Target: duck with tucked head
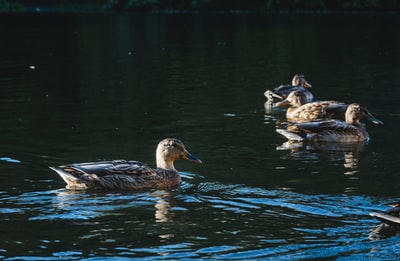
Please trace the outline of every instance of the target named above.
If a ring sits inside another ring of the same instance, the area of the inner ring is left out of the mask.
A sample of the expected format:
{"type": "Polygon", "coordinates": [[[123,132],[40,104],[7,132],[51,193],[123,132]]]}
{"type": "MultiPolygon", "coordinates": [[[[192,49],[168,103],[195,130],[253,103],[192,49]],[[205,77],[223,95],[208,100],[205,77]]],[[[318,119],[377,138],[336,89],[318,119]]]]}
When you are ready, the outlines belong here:
{"type": "Polygon", "coordinates": [[[324,119],[334,119],[345,120],[345,114],[348,104],[336,101],[319,101],[307,103],[307,98],[303,91],[295,90],[290,93],[287,98],[281,101],[276,103],[276,106],[279,107],[290,105],[286,112],[286,117],[289,122],[306,122],[319,120],[324,119]]]}
{"type": "Polygon", "coordinates": [[[276,129],[277,132],[292,141],[301,141],[324,142],[354,142],[367,141],[371,138],[368,133],[361,124],[360,120],[367,119],[376,124],[383,124],[383,122],[373,116],[368,110],[357,103],[353,103],[347,106],[345,117],[345,121],[335,120],[334,119],[301,123],[296,123],[288,126],[287,129],[276,129]]]}
{"type": "Polygon", "coordinates": [[[270,102],[274,102],[278,100],[282,100],[286,98],[289,94],[291,92],[295,90],[303,91],[306,97],[306,102],[311,102],[313,99],[313,94],[308,90],[305,88],[310,88],[313,86],[307,82],[304,75],[302,74],[295,74],[292,80],[292,83],[287,85],[281,85],[271,90],[268,90],[264,92],[264,94],[270,102]]]}
{"type": "Polygon", "coordinates": [[[157,168],[155,169],[149,167],[143,163],[136,161],[121,160],[94,162],[71,164],[50,168],[58,173],[67,184],[67,188],[74,189],[99,188],[117,190],[132,190],[155,189],[164,189],[174,187],[180,184],[181,178],[174,166],[174,161],[180,159],[187,160],[187,161],[201,164],[202,161],[189,153],[186,149],[182,141],[174,138],[167,138],[159,142],[156,152],[156,156],[157,168]]]}

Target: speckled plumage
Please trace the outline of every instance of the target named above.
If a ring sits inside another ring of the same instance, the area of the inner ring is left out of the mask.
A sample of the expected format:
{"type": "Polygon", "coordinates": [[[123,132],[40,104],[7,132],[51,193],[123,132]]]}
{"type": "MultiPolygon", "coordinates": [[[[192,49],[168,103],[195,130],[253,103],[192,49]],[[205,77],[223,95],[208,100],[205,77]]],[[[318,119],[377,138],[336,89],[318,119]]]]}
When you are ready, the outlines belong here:
{"type": "Polygon", "coordinates": [[[319,101],[307,103],[307,99],[305,95],[302,91],[295,90],[290,93],[287,98],[276,104],[277,107],[288,105],[290,105],[286,112],[286,117],[288,121],[293,122],[306,122],[319,120],[324,119],[334,119],[345,120],[345,114],[348,104],[336,101],[319,101]]]}
{"type": "Polygon", "coordinates": [[[149,167],[143,163],[137,161],[119,160],[95,162],[70,164],[56,167],[49,167],[58,173],[63,179],[67,183],[67,187],[73,189],[99,188],[117,190],[162,189],[177,186],[181,180],[179,173],[174,167],[174,160],[181,159],[197,163],[203,163],[199,159],[190,154],[186,149],[184,145],[179,139],[168,138],[161,141],[158,145],[156,154],[157,162],[157,168],[155,169],[149,167]]]}
{"type": "Polygon", "coordinates": [[[313,99],[313,94],[306,88],[310,88],[313,86],[307,82],[304,75],[302,74],[295,74],[292,80],[292,83],[287,85],[281,85],[271,90],[268,90],[264,92],[264,94],[267,98],[269,101],[273,102],[285,99],[292,91],[296,90],[301,91],[305,94],[306,100],[307,102],[311,102],[313,99]]]}
{"type": "Polygon", "coordinates": [[[277,129],[276,131],[290,140],[299,141],[328,142],[350,142],[369,141],[369,135],[360,122],[363,119],[367,119],[377,124],[383,124],[380,120],[376,119],[372,114],[358,103],[353,103],[347,107],[345,115],[345,122],[338,120],[326,120],[292,124],[287,127],[287,129],[277,129]]]}

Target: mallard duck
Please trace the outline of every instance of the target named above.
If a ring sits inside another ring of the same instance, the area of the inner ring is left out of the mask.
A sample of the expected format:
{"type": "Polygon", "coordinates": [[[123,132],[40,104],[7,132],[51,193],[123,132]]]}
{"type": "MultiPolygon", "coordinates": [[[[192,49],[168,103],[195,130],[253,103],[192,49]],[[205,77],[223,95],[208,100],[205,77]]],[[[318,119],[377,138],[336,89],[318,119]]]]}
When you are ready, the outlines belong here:
{"type": "Polygon", "coordinates": [[[50,168],[58,173],[67,184],[67,188],[75,189],[90,188],[100,188],[106,189],[129,190],[156,189],[170,188],[178,185],[181,180],[180,176],[174,165],[175,160],[181,159],[200,164],[202,161],[189,153],[186,149],[182,141],[174,138],[167,138],[159,142],[156,152],[157,169],[153,169],[142,163],[137,161],[120,160],[95,162],[71,164],[50,168]]]}
{"type": "Polygon", "coordinates": [[[394,202],[392,203],[386,204],[392,207],[383,213],[375,212],[370,213],[370,215],[380,220],[381,221],[390,225],[400,225],[400,202],[394,202]]]}
{"type": "Polygon", "coordinates": [[[324,119],[336,119],[345,120],[345,114],[348,104],[336,101],[319,101],[307,103],[307,99],[305,94],[303,91],[295,90],[290,93],[287,98],[281,101],[276,103],[276,106],[279,107],[287,105],[290,105],[286,112],[286,117],[289,122],[306,122],[319,120],[324,119]]]}
{"type": "Polygon", "coordinates": [[[292,83],[287,85],[281,85],[277,87],[272,90],[268,90],[264,92],[264,94],[267,98],[268,100],[273,102],[276,100],[282,100],[286,98],[289,94],[291,91],[298,90],[304,92],[306,99],[307,102],[311,102],[313,99],[313,94],[308,90],[305,88],[310,88],[313,86],[307,82],[304,75],[302,74],[295,74],[292,80],[292,83]]]}
{"type": "Polygon", "coordinates": [[[290,140],[295,141],[329,142],[352,142],[369,141],[369,134],[363,127],[359,121],[366,118],[376,124],[384,124],[380,120],[376,118],[366,109],[357,103],[353,103],[347,106],[345,117],[345,121],[335,120],[334,119],[301,123],[296,123],[288,126],[287,129],[277,129],[276,131],[290,140]]]}

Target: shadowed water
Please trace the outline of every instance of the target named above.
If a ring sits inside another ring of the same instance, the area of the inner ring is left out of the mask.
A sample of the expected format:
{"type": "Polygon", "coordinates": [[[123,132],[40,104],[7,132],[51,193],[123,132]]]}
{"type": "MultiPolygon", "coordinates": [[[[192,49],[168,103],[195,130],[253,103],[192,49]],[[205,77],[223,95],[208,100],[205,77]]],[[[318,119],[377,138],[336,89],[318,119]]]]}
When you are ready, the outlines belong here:
{"type": "Polygon", "coordinates": [[[397,140],[399,83],[399,36],[393,31],[400,18],[395,16],[294,16],[208,15],[2,15],[0,29],[3,36],[0,45],[0,132],[0,217],[0,257],[5,260],[153,260],[159,259],[266,260],[398,259],[397,246],[399,239],[396,232],[380,237],[371,232],[381,223],[369,216],[369,212],[386,210],[385,203],[397,200],[399,188],[397,140]],[[316,99],[334,99],[349,103],[360,102],[385,124],[381,126],[365,123],[371,138],[370,143],[347,146],[304,144],[290,144],[274,130],[284,120],[285,110],[265,107],[264,90],[289,82],[294,74],[300,71],[306,75],[316,99]],[[203,161],[202,166],[176,161],[176,168],[182,171],[183,184],[175,190],[134,192],[106,191],[71,191],[49,166],[109,159],[133,159],[155,166],[156,144],[165,137],[175,137],[183,140],[188,150],[203,161]]]}

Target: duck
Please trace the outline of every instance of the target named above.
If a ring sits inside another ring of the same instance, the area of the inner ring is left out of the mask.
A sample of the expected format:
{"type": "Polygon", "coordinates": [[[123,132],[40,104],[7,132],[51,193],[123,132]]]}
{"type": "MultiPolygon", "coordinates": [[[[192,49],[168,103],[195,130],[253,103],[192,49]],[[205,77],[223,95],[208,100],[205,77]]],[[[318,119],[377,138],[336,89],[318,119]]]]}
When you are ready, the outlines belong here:
{"type": "Polygon", "coordinates": [[[61,176],[61,177],[67,184],[67,189],[92,189],[127,190],[164,189],[175,187],[179,185],[181,181],[180,173],[174,168],[174,161],[180,159],[199,164],[203,163],[200,159],[189,153],[182,141],[175,138],[167,138],[159,141],[156,151],[156,162],[157,168],[152,168],[141,162],[128,160],[118,160],[68,164],[50,168],[61,176]]]}
{"type": "Polygon", "coordinates": [[[307,102],[311,102],[314,98],[312,93],[308,90],[305,88],[311,88],[312,86],[311,84],[307,82],[304,75],[302,74],[295,74],[292,80],[292,83],[290,84],[285,85],[281,85],[271,90],[264,91],[264,95],[267,97],[268,101],[275,102],[273,101],[279,100],[277,101],[282,100],[286,98],[289,94],[290,92],[294,90],[298,90],[304,92],[306,99],[307,102]]]}
{"type": "Polygon", "coordinates": [[[290,105],[290,106],[286,111],[286,117],[289,122],[307,122],[314,121],[322,119],[338,119],[344,121],[345,119],[345,114],[348,104],[341,102],[332,100],[324,101],[316,101],[307,103],[307,98],[304,92],[299,90],[294,90],[288,95],[286,99],[276,103],[276,107],[280,107],[290,105]]]}
{"type": "Polygon", "coordinates": [[[383,122],[376,118],[365,108],[358,103],[353,103],[348,105],[345,114],[345,121],[342,121],[334,119],[330,119],[324,120],[290,124],[286,129],[276,129],[277,132],[285,137],[290,141],[300,141],[323,142],[341,142],[345,143],[354,142],[362,142],[360,141],[368,142],[370,138],[369,134],[359,120],[367,119],[376,124],[383,124],[383,122]]]}
{"type": "Polygon", "coordinates": [[[400,225],[400,202],[392,202],[394,203],[385,204],[392,207],[384,212],[373,212],[369,214],[381,221],[390,225],[400,225]]]}

